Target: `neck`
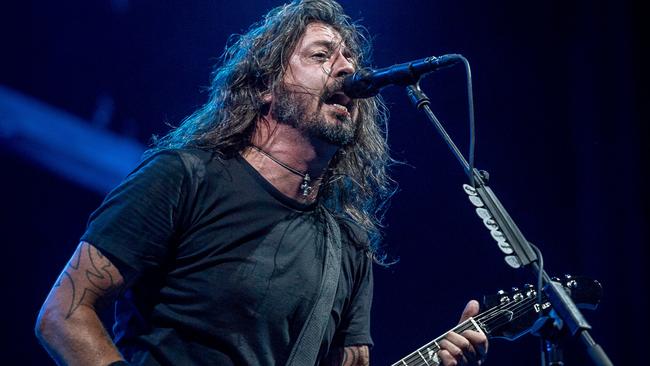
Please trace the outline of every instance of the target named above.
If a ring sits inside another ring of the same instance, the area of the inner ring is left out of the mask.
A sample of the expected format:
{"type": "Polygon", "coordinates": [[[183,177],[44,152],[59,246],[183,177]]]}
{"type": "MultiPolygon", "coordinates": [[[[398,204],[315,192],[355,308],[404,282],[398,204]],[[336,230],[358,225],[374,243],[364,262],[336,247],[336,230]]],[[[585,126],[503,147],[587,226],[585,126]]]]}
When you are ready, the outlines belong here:
{"type": "Polygon", "coordinates": [[[303,178],[257,150],[252,148],[247,148],[241,154],[261,175],[283,194],[302,203],[311,203],[316,200],[321,179],[331,159],[336,152],[338,148],[307,136],[294,127],[267,119],[261,119],[257,124],[256,132],[252,138],[251,143],[285,165],[303,174],[308,174],[311,179],[311,192],[305,196],[301,187],[304,182],[303,178]]]}

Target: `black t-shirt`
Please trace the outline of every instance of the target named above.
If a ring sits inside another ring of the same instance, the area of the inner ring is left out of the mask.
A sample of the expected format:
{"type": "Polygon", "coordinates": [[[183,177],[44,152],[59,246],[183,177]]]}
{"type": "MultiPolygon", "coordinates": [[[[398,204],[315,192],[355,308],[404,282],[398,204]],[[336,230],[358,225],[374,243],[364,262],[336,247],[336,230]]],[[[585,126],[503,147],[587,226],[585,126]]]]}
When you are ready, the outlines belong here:
{"type": "MultiPolygon", "coordinates": [[[[320,285],[324,261],[323,221],[314,205],[304,205],[290,199],[277,190],[240,156],[224,159],[202,149],[166,150],[146,160],[119,186],[110,193],[100,207],[90,217],[88,228],[82,239],[94,245],[116,265],[130,287],[116,302],[115,342],[128,361],[140,365],[279,365],[284,364],[313,304],[320,285]]],[[[370,305],[372,296],[372,273],[365,235],[351,221],[339,219],[342,237],[342,264],[334,305],[319,356],[323,358],[329,348],[372,343],[369,330],[370,305]]]]}

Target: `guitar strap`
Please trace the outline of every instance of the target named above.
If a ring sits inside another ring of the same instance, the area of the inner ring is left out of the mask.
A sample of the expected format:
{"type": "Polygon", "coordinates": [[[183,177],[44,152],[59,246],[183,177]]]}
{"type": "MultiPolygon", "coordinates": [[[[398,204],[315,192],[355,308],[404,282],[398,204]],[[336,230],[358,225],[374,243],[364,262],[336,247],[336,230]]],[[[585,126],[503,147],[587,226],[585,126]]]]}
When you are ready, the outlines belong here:
{"type": "Polygon", "coordinates": [[[325,218],[325,233],[326,253],[322,279],[317,298],[292,349],[287,362],[286,366],[302,366],[315,365],[325,331],[330,319],[339,279],[341,264],[341,234],[337,221],[327,209],[320,206],[320,216],[325,218]]]}

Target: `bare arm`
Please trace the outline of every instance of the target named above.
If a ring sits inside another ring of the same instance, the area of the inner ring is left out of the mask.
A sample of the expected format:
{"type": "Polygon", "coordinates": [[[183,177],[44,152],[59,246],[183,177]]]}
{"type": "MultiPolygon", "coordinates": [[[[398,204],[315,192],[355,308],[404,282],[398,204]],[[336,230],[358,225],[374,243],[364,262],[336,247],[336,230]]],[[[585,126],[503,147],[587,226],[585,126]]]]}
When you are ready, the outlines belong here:
{"type": "Polygon", "coordinates": [[[125,284],[123,278],[115,266],[94,247],[86,242],[81,242],[51,290],[38,316],[36,327],[36,335],[47,350],[58,364],[73,365],[107,365],[122,358],[99,319],[96,309],[103,304],[112,303],[114,294],[125,284]]]}
{"type": "Polygon", "coordinates": [[[365,345],[361,345],[359,346],[350,346],[343,348],[331,349],[327,358],[323,364],[327,366],[369,366],[369,348],[365,345]]]}

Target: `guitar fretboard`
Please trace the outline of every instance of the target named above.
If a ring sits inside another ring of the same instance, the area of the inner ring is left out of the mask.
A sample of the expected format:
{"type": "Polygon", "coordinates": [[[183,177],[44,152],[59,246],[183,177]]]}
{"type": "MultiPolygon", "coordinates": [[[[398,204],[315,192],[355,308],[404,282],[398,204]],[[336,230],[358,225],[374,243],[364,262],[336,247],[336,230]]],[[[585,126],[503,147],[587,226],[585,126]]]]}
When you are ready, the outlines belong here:
{"type": "MultiPolygon", "coordinates": [[[[513,340],[529,332],[530,328],[539,317],[548,314],[552,308],[545,293],[533,290],[532,285],[526,285],[527,290],[523,292],[514,289],[511,297],[500,293],[498,300],[499,304],[461,323],[441,336],[428,343],[391,366],[438,366],[441,362],[437,354],[441,350],[440,343],[449,332],[461,333],[467,330],[479,331],[484,333],[489,338],[502,338],[513,340]]],[[[564,280],[561,284],[566,289],[573,300],[579,308],[595,309],[602,296],[602,287],[598,281],[584,277],[577,277],[565,275],[564,280]]]]}
{"type": "MultiPolygon", "coordinates": [[[[441,349],[440,343],[449,332],[461,333],[467,330],[479,331],[484,333],[489,336],[491,331],[509,323],[513,320],[530,311],[537,311],[536,306],[537,306],[535,297],[531,297],[501,304],[461,323],[441,336],[433,340],[391,366],[438,366],[441,362],[437,353],[441,349]]],[[[544,302],[546,298],[544,295],[544,302]]]]}
{"type": "Polygon", "coordinates": [[[445,337],[447,333],[452,332],[460,333],[466,330],[484,331],[474,318],[470,318],[465,321],[441,336],[433,340],[394,364],[391,366],[436,366],[440,364],[440,360],[437,353],[440,349],[439,342],[445,337]]]}

